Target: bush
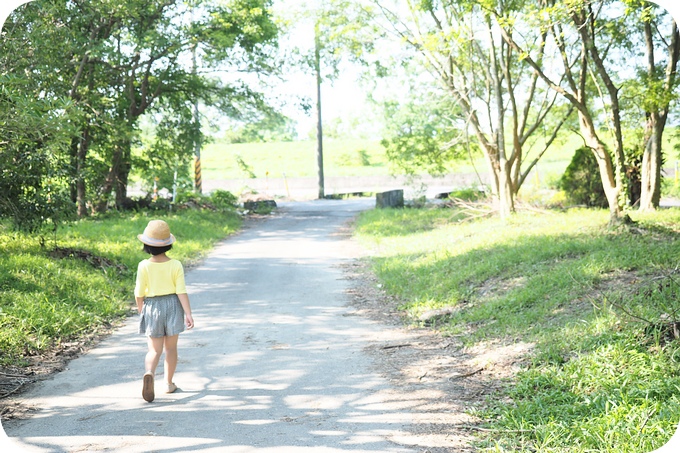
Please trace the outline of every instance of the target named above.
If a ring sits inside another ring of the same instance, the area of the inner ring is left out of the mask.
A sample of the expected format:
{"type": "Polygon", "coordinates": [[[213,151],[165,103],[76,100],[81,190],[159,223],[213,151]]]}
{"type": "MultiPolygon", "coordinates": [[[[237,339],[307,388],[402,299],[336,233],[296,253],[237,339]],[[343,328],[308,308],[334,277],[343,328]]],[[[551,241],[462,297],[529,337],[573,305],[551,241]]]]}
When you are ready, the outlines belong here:
{"type": "Polygon", "coordinates": [[[485,192],[478,189],[470,188],[464,188],[455,190],[449,193],[449,198],[453,198],[460,199],[466,201],[477,201],[485,199],[487,196],[485,192]]]}
{"type": "Polygon", "coordinates": [[[238,205],[238,198],[229,191],[217,189],[208,195],[199,194],[194,192],[183,192],[178,194],[176,198],[176,205],[178,209],[206,209],[216,211],[233,211],[238,205]]]}
{"type": "Polygon", "coordinates": [[[608,204],[602,184],[596,159],[592,152],[589,148],[582,147],[577,149],[559,184],[560,189],[564,190],[567,195],[568,200],[572,203],[592,207],[607,208],[608,204]]]}
{"type": "Polygon", "coordinates": [[[363,166],[371,166],[370,156],[367,150],[363,149],[351,151],[346,151],[340,154],[334,159],[337,166],[342,166],[348,167],[363,166]]]}
{"type": "Polygon", "coordinates": [[[665,196],[675,198],[680,198],[680,183],[676,181],[673,177],[662,178],[661,185],[661,190],[662,196],[665,196]]]}
{"type": "Polygon", "coordinates": [[[152,197],[149,195],[143,195],[145,196],[126,197],[123,202],[121,209],[125,211],[140,211],[144,210],[149,209],[152,202],[152,197]]]}
{"type": "Polygon", "coordinates": [[[213,191],[210,195],[210,200],[214,207],[219,210],[228,210],[236,208],[238,205],[238,199],[235,195],[230,192],[225,190],[218,189],[213,191]]]}

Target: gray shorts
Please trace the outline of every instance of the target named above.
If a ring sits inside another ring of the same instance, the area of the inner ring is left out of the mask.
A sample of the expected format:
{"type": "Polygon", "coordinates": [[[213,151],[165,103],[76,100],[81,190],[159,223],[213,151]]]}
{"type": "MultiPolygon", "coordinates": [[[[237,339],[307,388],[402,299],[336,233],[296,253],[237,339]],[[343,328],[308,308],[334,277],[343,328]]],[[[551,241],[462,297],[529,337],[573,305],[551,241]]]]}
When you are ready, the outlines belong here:
{"type": "Polygon", "coordinates": [[[145,298],[140,317],[138,333],[153,337],[173,336],[185,331],[184,316],[184,311],[176,294],[170,294],[159,296],[145,298]]]}

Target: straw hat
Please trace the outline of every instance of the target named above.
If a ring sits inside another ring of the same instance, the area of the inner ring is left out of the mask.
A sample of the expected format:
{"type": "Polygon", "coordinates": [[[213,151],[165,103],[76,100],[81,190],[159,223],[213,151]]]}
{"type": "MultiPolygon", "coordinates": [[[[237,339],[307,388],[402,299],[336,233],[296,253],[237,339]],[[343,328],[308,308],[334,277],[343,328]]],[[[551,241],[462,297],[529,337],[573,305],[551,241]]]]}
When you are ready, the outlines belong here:
{"type": "Polygon", "coordinates": [[[169,226],[165,221],[159,220],[151,220],[148,224],[143,233],[136,237],[144,244],[155,247],[161,247],[170,245],[175,241],[175,237],[170,232],[169,226]]]}

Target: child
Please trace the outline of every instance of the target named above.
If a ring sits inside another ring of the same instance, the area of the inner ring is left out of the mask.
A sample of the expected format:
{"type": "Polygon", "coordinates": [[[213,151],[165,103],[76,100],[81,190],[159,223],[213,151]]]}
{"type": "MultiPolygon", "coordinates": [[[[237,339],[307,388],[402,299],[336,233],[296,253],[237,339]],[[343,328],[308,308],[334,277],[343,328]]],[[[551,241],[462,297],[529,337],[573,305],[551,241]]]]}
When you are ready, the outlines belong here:
{"type": "Polygon", "coordinates": [[[153,256],[148,259],[141,261],[138,266],[134,295],[140,315],[139,333],[147,335],[148,349],[145,359],[145,370],[142,395],[147,402],[152,402],[155,396],[154,387],[154,375],[161,356],[165,348],[165,375],[167,386],[166,393],[173,393],[178,387],[172,382],[178,359],[177,348],[179,333],[184,331],[185,325],[189,330],[195,326],[185,285],[183,266],[178,260],[169,258],[166,254],[172,247],[175,238],[170,232],[168,224],[161,220],[151,220],[142,234],[136,237],[144,244],[143,250],[153,256]]]}

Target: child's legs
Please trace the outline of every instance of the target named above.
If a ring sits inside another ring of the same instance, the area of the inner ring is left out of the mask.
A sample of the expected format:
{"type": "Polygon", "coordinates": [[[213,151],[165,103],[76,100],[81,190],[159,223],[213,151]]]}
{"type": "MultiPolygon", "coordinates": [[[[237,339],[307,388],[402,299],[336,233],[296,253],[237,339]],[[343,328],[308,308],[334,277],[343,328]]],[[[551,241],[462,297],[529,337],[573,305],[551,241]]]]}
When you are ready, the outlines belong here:
{"type": "Polygon", "coordinates": [[[150,372],[154,374],[163,352],[164,342],[165,337],[153,337],[149,336],[147,339],[148,347],[148,351],[145,358],[145,366],[146,372],[150,372]]]}
{"type": "Polygon", "coordinates": [[[172,383],[178,360],[178,353],[177,349],[178,339],[179,335],[169,336],[163,337],[164,341],[165,353],[165,377],[167,383],[172,383]]]}

